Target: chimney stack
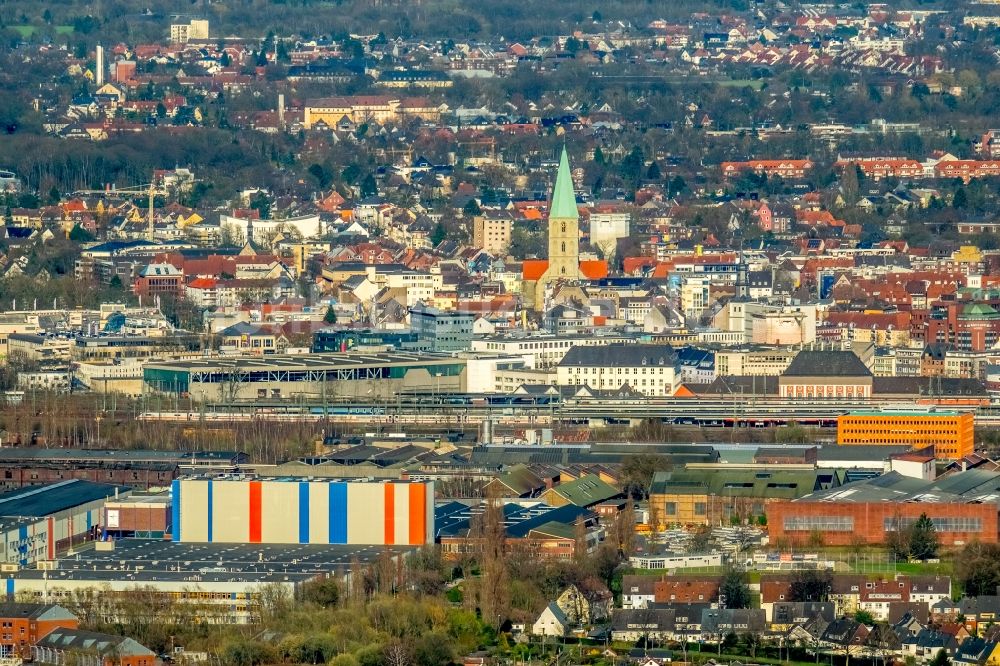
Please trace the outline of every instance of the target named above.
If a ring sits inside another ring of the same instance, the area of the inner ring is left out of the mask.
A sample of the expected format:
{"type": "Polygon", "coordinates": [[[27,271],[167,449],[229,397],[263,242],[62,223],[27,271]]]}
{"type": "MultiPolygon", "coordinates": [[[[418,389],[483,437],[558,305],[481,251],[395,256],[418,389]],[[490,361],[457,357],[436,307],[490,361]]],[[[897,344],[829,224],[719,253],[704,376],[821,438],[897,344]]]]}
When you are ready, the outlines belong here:
{"type": "Polygon", "coordinates": [[[95,61],[96,59],[95,68],[96,69],[95,76],[95,82],[97,87],[100,88],[104,83],[105,72],[104,51],[103,46],[97,44],[96,48],[95,61]]]}

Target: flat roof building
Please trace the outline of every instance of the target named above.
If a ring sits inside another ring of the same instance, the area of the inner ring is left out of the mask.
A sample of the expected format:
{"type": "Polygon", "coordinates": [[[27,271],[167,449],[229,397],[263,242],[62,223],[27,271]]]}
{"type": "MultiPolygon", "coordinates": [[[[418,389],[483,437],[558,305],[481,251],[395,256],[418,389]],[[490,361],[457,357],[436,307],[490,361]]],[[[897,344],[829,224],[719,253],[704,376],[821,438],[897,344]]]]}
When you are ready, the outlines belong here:
{"type": "Polygon", "coordinates": [[[918,411],[859,411],[839,416],[837,420],[837,445],[901,445],[913,447],[933,446],[935,458],[953,461],[974,453],[974,416],[972,412],[941,411],[932,410],[918,411]]]}
{"type": "Polygon", "coordinates": [[[247,544],[179,543],[159,540],[124,539],[112,542],[98,542],[97,549],[79,552],[71,558],[59,560],[56,567],[50,570],[24,569],[3,574],[6,594],[20,598],[69,602],[78,593],[98,590],[107,595],[133,595],[137,585],[169,600],[198,604],[199,620],[208,623],[230,623],[247,624],[253,620],[256,601],[265,588],[273,586],[293,596],[301,585],[321,577],[334,577],[343,581],[350,577],[354,563],[366,568],[386,554],[394,559],[405,556],[415,548],[402,546],[369,546],[298,544],[247,544]]]}
{"type": "Polygon", "coordinates": [[[185,394],[196,400],[229,402],[269,398],[281,399],[295,397],[355,399],[389,398],[403,391],[421,391],[429,393],[464,392],[466,369],[465,362],[442,353],[333,353],[294,355],[279,355],[257,358],[216,358],[146,364],[144,371],[144,382],[147,390],[166,393],[185,394]]]}

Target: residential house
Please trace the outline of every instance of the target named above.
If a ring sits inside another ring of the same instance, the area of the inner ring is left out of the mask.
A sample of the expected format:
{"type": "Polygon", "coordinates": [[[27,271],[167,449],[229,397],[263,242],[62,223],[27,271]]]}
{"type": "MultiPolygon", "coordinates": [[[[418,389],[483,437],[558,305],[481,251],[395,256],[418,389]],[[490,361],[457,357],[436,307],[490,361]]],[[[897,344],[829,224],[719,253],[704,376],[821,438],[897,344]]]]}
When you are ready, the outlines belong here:
{"type": "Polygon", "coordinates": [[[975,636],[979,636],[987,626],[1000,622],[1000,595],[981,595],[977,597],[966,597],[960,600],[959,605],[960,615],[964,617],[966,628],[975,636]]]}
{"type": "Polygon", "coordinates": [[[662,604],[677,604],[708,603],[717,601],[722,580],[716,577],[701,578],[686,576],[677,577],[667,577],[654,583],[654,602],[662,604]]]}
{"type": "Polygon", "coordinates": [[[643,608],[639,609],[615,609],[612,614],[611,623],[611,635],[613,640],[618,641],[633,642],[644,639],[651,640],[672,640],[677,633],[676,612],[674,608],[643,608]]]}
{"type": "Polygon", "coordinates": [[[966,639],[957,649],[952,660],[953,666],[994,666],[1000,662],[1000,642],[977,637],[966,639]]]}
{"type": "Polygon", "coordinates": [[[549,636],[560,637],[565,636],[572,624],[557,603],[551,601],[541,613],[532,626],[532,634],[538,636],[549,636]]]}
{"type": "Polygon", "coordinates": [[[830,602],[809,601],[805,602],[796,602],[786,601],[773,604],[771,611],[771,630],[776,631],[787,631],[797,625],[805,625],[817,617],[821,617],[828,623],[833,621],[836,617],[834,604],[830,602]]]}
{"type": "Polygon", "coordinates": [[[557,605],[572,624],[579,625],[588,625],[606,620],[610,615],[613,596],[606,586],[595,581],[589,584],[579,586],[572,584],[565,589],[556,600],[557,605]]]}
{"type": "Polygon", "coordinates": [[[901,651],[904,656],[912,657],[922,664],[930,661],[937,655],[939,651],[944,650],[950,657],[954,656],[959,647],[959,642],[953,634],[947,633],[931,628],[924,628],[916,634],[904,636],[901,641],[901,651]]]}
{"type": "Polygon", "coordinates": [[[655,602],[655,587],[656,579],[651,576],[641,575],[625,575],[622,579],[621,587],[622,603],[622,607],[628,609],[636,608],[637,609],[645,608],[650,604],[655,602]]]}
{"type": "Polygon", "coordinates": [[[720,638],[731,633],[740,635],[748,633],[755,634],[762,634],[766,627],[765,611],[758,609],[709,608],[702,611],[701,634],[709,640],[713,637],[720,638]]]}
{"type": "Polygon", "coordinates": [[[859,656],[864,654],[866,641],[870,632],[866,626],[855,620],[847,617],[843,617],[831,622],[824,631],[820,639],[822,643],[836,652],[849,656],[859,656]]]}

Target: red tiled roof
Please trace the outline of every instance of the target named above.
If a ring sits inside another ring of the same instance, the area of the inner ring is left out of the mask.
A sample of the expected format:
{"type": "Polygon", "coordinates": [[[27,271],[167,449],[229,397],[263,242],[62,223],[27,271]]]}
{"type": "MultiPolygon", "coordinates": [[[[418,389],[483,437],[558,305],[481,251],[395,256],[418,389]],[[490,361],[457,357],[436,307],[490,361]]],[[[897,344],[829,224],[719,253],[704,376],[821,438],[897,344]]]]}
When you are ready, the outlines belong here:
{"type": "Polygon", "coordinates": [[[527,280],[539,280],[545,273],[547,271],[549,262],[546,260],[524,260],[522,264],[522,279],[527,280]]]}
{"type": "Polygon", "coordinates": [[[600,260],[594,260],[592,261],[581,261],[579,265],[580,271],[584,276],[590,279],[601,279],[608,276],[608,265],[606,261],[600,260]]]}

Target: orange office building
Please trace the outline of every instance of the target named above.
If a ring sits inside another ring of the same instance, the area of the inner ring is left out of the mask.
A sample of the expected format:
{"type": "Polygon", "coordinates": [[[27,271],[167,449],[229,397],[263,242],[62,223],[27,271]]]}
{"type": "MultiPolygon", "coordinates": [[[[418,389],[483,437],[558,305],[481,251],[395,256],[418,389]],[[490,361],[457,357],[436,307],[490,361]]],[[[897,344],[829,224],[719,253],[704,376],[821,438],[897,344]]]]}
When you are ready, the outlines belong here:
{"type": "Polygon", "coordinates": [[[918,412],[896,411],[854,412],[838,417],[837,438],[838,445],[888,445],[916,447],[933,446],[936,459],[960,459],[974,452],[974,415],[970,412],[938,411],[918,412]]]}

